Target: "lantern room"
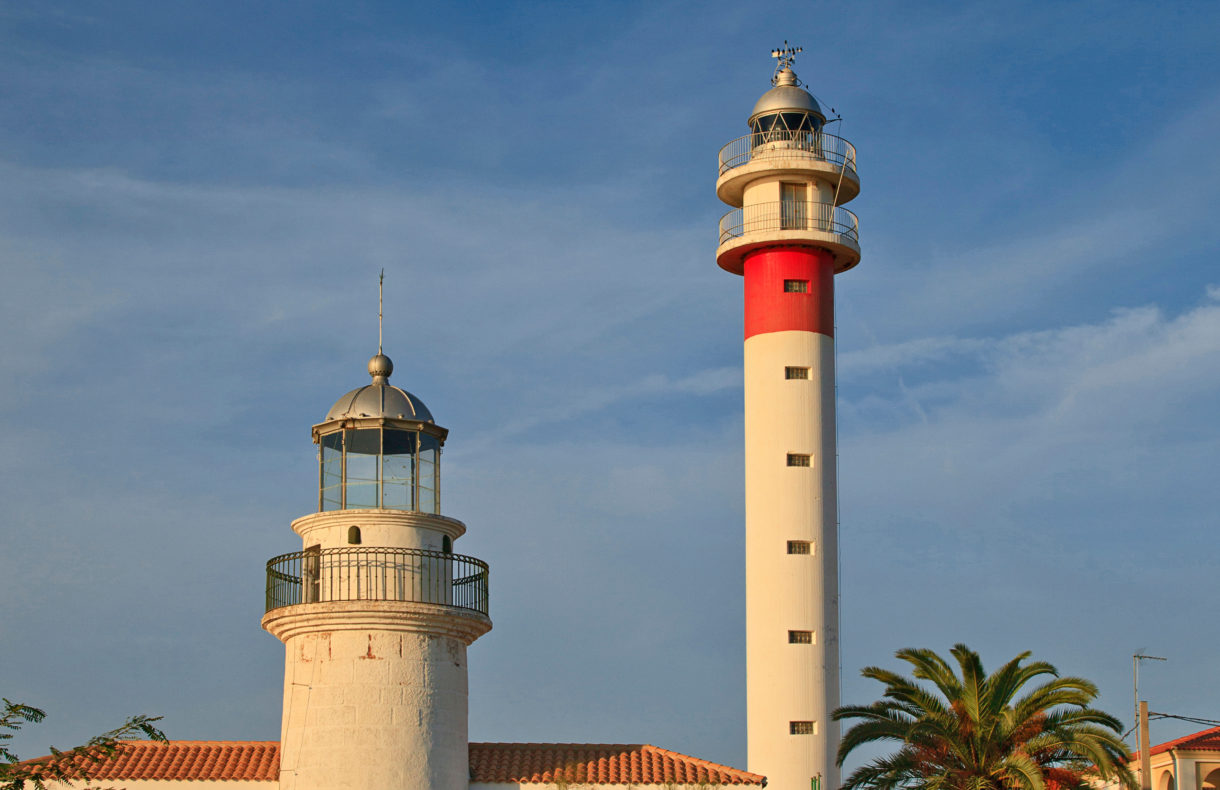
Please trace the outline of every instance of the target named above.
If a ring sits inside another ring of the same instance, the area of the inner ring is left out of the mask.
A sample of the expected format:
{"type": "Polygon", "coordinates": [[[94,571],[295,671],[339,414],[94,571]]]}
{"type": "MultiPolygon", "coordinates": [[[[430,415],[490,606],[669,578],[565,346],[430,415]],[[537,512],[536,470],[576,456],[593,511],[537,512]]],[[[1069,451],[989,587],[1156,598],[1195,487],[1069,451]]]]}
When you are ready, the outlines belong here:
{"type": "Polygon", "coordinates": [[[776,74],[773,80],[773,87],[758,100],[749,119],[749,126],[756,137],[753,144],[804,139],[821,131],[826,119],[818,103],[809,92],[803,89],[791,68],[784,66],[776,74]]]}
{"type": "Polygon", "coordinates": [[[323,422],[313,427],[313,440],[319,447],[319,487],[318,508],[320,512],[356,509],[385,509],[440,514],[440,455],[447,431],[436,425],[427,407],[414,395],[388,383],[394,367],[388,356],[379,353],[370,360],[368,369],[373,382],[346,394],[335,403],[323,422]]]}

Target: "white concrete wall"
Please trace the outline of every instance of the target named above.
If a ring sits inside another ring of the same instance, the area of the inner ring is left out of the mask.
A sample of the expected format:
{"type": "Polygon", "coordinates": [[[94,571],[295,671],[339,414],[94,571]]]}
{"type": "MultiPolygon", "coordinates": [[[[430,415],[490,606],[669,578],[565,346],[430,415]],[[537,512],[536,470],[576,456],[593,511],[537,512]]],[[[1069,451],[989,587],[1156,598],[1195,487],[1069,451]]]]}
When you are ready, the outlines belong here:
{"type": "Polygon", "coordinates": [[[361,545],[367,547],[402,548],[441,551],[445,534],[455,541],[465,533],[465,525],[458,520],[440,516],[413,512],[375,509],[356,509],[314,513],[292,521],[292,529],[302,537],[303,549],[319,544],[323,549],[348,547],[348,527],[359,526],[361,531],[361,545]]]}
{"type": "Polygon", "coordinates": [[[397,630],[384,627],[376,629],[318,630],[287,637],[280,788],[292,790],[463,790],[468,786],[467,686],[466,643],[458,637],[397,630]]]}
{"type": "Polygon", "coordinates": [[[834,350],[832,337],[808,331],[786,331],[754,335],[745,341],[745,410],[748,770],[768,776],[769,787],[779,790],[808,790],[811,777],[822,774],[824,790],[833,790],[840,785],[834,762],[839,727],[827,714],[839,705],[837,537],[835,461],[834,350]],[[789,644],[788,630],[812,630],[814,644],[789,644]],[[793,721],[815,721],[814,735],[791,735],[788,728],[793,721]],[[785,380],[785,366],[810,367],[809,380],[785,380]],[[811,541],[813,554],[787,554],[789,540],[811,541]],[[788,452],[812,455],[810,467],[787,467],[788,452]]]}
{"type": "Polygon", "coordinates": [[[783,174],[785,175],[764,176],[750,182],[743,191],[743,206],[748,206],[766,203],[775,203],[781,200],[781,183],[805,184],[806,188],[806,200],[813,202],[831,203],[834,198],[835,185],[815,177],[811,174],[783,174]]]}

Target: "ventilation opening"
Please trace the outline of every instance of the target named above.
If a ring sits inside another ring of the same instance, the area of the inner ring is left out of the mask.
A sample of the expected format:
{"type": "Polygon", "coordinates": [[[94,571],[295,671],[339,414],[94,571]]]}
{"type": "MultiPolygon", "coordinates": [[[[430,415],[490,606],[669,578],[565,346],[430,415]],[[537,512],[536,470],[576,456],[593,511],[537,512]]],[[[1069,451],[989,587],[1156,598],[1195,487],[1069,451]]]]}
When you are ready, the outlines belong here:
{"type": "Polygon", "coordinates": [[[787,466],[792,467],[811,467],[811,456],[808,454],[787,453],[787,466]]]}
{"type": "Polygon", "coordinates": [[[787,366],[785,369],[785,380],[808,380],[810,377],[810,368],[806,367],[799,367],[787,366]]]}
{"type": "Polygon", "coordinates": [[[817,730],[816,722],[810,721],[790,721],[790,734],[795,735],[815,735],[817,730]]]}
{"type": "Polygon", "coordinates": [[[789,644],[814,644],[814,636],[812,631],[794,630],[788,630],[788,640],[789,644]]]}
{"type": "Polygon", "coordinates": [[[362,540],[360,527],[356,526],[350,526],[348,531],[347,540],[348,544],[356,545],[361,544],[362,540]]]}
{"type": "Polygon", "coordinates": [[[809,280],[784,279],[784,293],[808,293],[809,285],[809,280]]]}
{"type": "Polygon", "coordinates": [[[787,541],[787,554],[807,555],[812,554],[812,543],[809,541],[787,541]]]}

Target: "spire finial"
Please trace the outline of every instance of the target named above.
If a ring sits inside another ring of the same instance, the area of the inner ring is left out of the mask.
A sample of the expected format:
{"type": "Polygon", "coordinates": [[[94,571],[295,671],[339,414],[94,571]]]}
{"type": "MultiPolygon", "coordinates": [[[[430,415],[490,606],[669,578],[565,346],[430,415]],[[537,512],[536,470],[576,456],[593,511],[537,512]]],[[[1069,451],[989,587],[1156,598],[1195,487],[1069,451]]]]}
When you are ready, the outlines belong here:
{"type": "Polygon", "coordinates": [[[787,71],[791,74],[791,66],[795,59],[795,56],[803,51],[802,47],[791,47],[786,39],[783,47],[772,50],[771,56],[778,60],[772,79],[772,85],[778,85],[780,80],[780,76],[782,72],[787,71]]]}
{"type": "Polygon", "coordinates": [[[378,331],[378,353],[370,359],[368,366],[368,372],[372,376],[374,385],[384,385],[388,383],[388,379],[393,370],[393,364],[389,357],[382,352],[383,340],[383,334],[382,330],[383,314],[384,268],[380,271],[379,282],[378,331]]]}

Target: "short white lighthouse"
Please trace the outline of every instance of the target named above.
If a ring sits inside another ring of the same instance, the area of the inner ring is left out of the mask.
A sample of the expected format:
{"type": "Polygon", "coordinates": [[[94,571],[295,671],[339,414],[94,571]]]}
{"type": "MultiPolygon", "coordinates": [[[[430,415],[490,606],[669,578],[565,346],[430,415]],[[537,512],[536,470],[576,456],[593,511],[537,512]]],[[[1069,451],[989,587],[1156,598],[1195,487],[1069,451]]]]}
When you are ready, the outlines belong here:
{"type": "Polygon", "coordinates": [[[827,132],[824,112],[791,69],[797,50],[786,46],[772,53],[778,60],[771,87],[758,101],[748,119],[750,133],[727,144],[719,155],[718,198],[734,208],[721,219],[717,262],[721,268],[744,277],[744,378],[748,769],[767,776],[769,787],[779,790],[836,790],[840,784],[835,762],[839,728],[829,714],[839,703],[834,314],[833,277],[860,262],[856,216],[840,206],[860,192],[853,145],[827,132]]]}
{"type": "Polygon", "coordinates": [[[393,363],[380,351],[367,365],[373,382],[343,395],[311,433],[319,451],[317,512],[295,520],[291,527],[303,540],[303,550],[273,558],[267,565],[267,601],[262,626],[285,643],[286,655],[278,787],[285,790],[466,790],[469,786],[467,670],[466,647],[492,627],[488,614],[488,567],[483,561],[453,553],[453,543],[466,532],[462,522],[440,515],[440,453],[447,434],[417,397],[389,383],[393,363]]]}

